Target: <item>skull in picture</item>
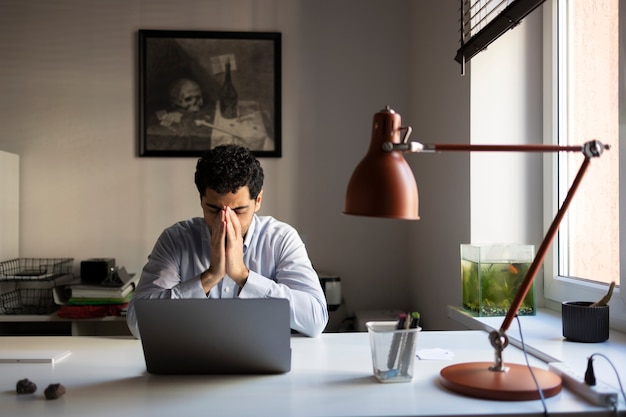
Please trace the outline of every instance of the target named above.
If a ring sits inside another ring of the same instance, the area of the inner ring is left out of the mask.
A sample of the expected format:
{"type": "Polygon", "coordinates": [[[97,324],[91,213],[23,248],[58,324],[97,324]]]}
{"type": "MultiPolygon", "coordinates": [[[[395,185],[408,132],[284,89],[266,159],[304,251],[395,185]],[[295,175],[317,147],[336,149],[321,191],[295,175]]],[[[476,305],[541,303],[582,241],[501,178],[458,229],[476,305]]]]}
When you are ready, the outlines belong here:
{"type": "Polygon", "coordinates": [[[169,92],[170,102],[173,107],[189,112],[198,112],[204,104],[203,100],[202,91],[199,85],[195,82],[189,79],[182,78],[175,81],[170,85],[169,92]]]}

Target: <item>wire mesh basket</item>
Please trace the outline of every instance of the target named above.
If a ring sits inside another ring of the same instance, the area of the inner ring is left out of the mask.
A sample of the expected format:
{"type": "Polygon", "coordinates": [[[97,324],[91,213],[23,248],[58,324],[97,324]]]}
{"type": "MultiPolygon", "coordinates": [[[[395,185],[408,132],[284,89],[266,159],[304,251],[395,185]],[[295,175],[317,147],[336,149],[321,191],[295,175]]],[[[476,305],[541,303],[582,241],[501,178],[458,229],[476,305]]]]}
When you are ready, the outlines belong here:
{"type": "Polygon", "coordinates": [[[73,258],[17,258],[0,263],[0,314],[50,314],[58,309],[53,297],[53,288],[73,281],[74,277],[72,273],[73,258]]]}

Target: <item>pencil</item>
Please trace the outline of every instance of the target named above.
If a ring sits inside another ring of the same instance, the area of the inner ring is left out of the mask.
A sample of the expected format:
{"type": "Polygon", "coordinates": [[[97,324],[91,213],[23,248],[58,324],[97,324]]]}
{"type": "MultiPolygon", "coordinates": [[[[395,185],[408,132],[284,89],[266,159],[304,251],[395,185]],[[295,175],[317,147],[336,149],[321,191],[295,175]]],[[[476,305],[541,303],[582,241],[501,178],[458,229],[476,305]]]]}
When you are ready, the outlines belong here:
{"type": "MultiPolygon", "coordinates": [[[[409,363],[410,365],[414,349],[416,332],[410,332],[407,336],[407,340],[403,346],[400,356],[400,374],[404,376],[408,375],[409,363]]],[[[410,322],[408,326],[409,329],[416,329],[419,324],[420,316],[419,312],[412,312],[410,315],[411,319],[405,321],[410,322]]]]}
{"type": "MultiPolygon", "coordinates": [[[[397,332],[393,336],[391,345],[388,357],[387,368],[390,369],[394,369],[400,345],[401,339],[401,334],[397,332]]],[[[398,316],[398,320],[396,326],[396,330],[405,329],[405,324],[410,321],[406,320],[407,316],[406,313],[400,313],[398,316]]]]}

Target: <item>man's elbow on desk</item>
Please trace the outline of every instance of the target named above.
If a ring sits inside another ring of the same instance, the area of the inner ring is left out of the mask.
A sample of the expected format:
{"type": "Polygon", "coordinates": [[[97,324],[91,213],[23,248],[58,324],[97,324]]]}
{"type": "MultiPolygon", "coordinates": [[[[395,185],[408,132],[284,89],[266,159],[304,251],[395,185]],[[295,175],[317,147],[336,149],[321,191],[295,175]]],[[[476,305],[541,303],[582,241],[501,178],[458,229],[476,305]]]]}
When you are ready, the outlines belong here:
{"type": "Polygon", "coordinates": [[[302,311],[296,312],[292,305],[291,318],[291,328],[308,337],[318,337],[328,325],[329,316],[325,301],[321,306],[318,299],[311,302],[309,313],[304,315],[302,311]]]}

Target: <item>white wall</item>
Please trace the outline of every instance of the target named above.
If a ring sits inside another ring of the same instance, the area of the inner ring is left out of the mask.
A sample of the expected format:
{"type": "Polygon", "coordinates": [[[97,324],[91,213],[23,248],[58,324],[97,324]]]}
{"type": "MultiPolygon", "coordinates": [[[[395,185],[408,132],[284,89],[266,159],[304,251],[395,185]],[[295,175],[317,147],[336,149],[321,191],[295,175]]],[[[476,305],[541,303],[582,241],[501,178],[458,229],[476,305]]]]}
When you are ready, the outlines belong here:
{"type": "MultiPolygon", "coordinates": [[[[509,31],[471,61],[471,142],[478,144],[539,144],[543,143],[542,28],[542,8],[540,7],[522,21],[520,25],[509,31]]],[[[542,168],[544,154],[510,153],[477,153],[471,153],[471,243],[513,243],[534,244],[538,247],[542,237],[542,217],[543,173],[542,168]]]]}
{"type": "MultiPolygon", "coordinates": [[[[410,242],[411,274],[409,285],[412,301],[417,308],[428,313],[422,321],[430,328],[449,329],[458,326],[447,318],[447,305],[461,305],[459,244],[469,240],[470,210],[469,153],[447,153],[443,154],[420,154],[407,157],[414,170],[419,191],[421,220],[410,224],[411,236],[410,242]]],[[[459,46],[458,31],[458,2],[416,2],[420,5],[413,12],[411,64],[412,68],[411,86],[411,112],[402,120],[413,127],[413,139],[425,143],[469,143],[470,88],[470,75],[462,76],[462,67],[453,59],[459,46]],[[455,22],[444,25],[440,22],[455,22]]]]}
{"type": "Polygon", "coordinates": [[[42,0],[0,0],[0,87],[3,98],[0,104],[0,149],[21,155],[20,255],[38,257],[73,256],[77,261],[91,257],[113,257],[130,271],[138,273],[161,230],[176,221],[200,214],[199,201],[193,182],[194,158],[137,158],[137,29],[231,30],[236,31],[280,31],[283,36],[283,157],[262,159],[267,178],[262,214],[271,214],[296,226],[303,235],[316,268],[341,275],[348,309],[406,307],[409,299],[403,284],[408,275],[405,227],[341,216],[345,188],[351,171],[367,148],[372,114],[389,102],[404,110],[409,103],[407,58],[410,1],[354,0],[310,2],[285,0],[225,1],[60,0],[53,2],[42,0]],[[399,251],[392,250],[400,240],[399,251]]]}
{"type": "MultiPolygon", "coordinates": [[[[486,50],[475,57],[471,63],[471,143],[525,144],[543,144],[543,10],[541,6],[523,20],[521,24],[508,32],[486,50]]],[[[538,249],[543,238],[543,158],[551,158],[551,154],[497,153],[471,153],[471,241],[466,243],[509,243],[532,244],[538,249]]],[[[543,268],[535,281],[535,291],[538,305],[543,305],[543,268]]]]}
{"type": "Polygon", "coordinates": [[[409,276],[407,260],[407,231],[404,223],[342,215],[346,187],[353,169],[365,154],[370,140],[373,114],[389,103],[399,111],[407,109],[410,92],[407,87],[411,73],[406,57],[410,42],[410,18],[408,12],[411,2],[343,0],[339,1],[299,1],[299,65],[296,70],[299,78],[295,87],[300,111],[297,120],[299,131],[294,137],[298,139],[299,150],[294,163],[294,171],[300,174],[297,179],[296,213],[299,227],[311,251],[314,264],[321,269],[340,274],[348,310],[387,308],[408,308],[409,297],[404,284],[409,276]]]}
{"type": "Polygon", "coordinates": [[[0,149],[20,155],[20,256],[46,257],[73,256],[77,261],[90,257],[114,257],[131,272],[139,272],[160,231],[175,221],[200,214],[193,178],[195,158],[137,158],[137,29],[162,29],[276,31],[283,33],[283,158],[263,158],[266,180],[262,214],[271,214],[296,226],[303,236],[316,268],[341,275],[347,315],[361,309],[398,308],[419,309],[426,328],[452,328],[445,312],[446,304],[460,304],[460,286],[458,245],[470,239],[469,155],[439,155],[410,158],[420,188],[422,221],[412,222],[369,219],[341,215],[348,178],[369,144],[373,114],[388,104],[400,113],[423,143],[469,141],[469,76],[461,77],[459,65],[453,60],[457,47],[458,6],[455,0],[339,0],[182,0],[175,2],[160,0],[56,0],[0,0],[0,89],[3,99],[0,103],[0,149]]]}

